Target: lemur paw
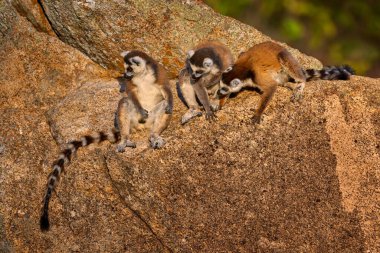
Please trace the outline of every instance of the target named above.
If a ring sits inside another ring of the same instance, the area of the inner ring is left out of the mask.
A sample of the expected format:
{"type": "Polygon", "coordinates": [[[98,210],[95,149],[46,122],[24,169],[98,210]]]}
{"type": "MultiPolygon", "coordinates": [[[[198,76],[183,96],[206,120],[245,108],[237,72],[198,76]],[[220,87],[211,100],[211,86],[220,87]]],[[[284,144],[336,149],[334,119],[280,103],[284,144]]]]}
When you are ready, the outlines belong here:
{"type": "Polygon", "coordinates": [[[141,123],[145,123],[147,118],[148,118],[149,114],[147,110],[143,109],[140,111],[141,117],[138,122],[141,123]]]}
{"type": "Polygon", "coordinates": [[[251,119],[252,124],[260,124],[261,120],[261,116],[257,115],[254,115],[251,119]]]}
{"type": "Polygon", "coordinates": [[[300,92],[297,92],[293,93],[293,94],[291,98],[291,102],[297,102],[302,100],[303,96],[304,95],[300,92]]]}
{"type": "Polygon", "coordinates": [[[163,147],[166,142],[165,141],[161,136],[155,137],[151,136],[149,142],[150,140],[150,144],[153,149],[158,149],[162,147],[163,147]]]}
{"type": "Polygon", "coordinates": [[[181,120],[181,124],[184,124],[188,122],[193,118],[195,117],[199,117],[202,116],[202,112],[200,110],[194,109],[190,109],[182,116],[181,120]]]}
{"type": "Polygon", "coordinates": [[[215,112],[219,110],[220,108],[221,107],[217,104],[211,104],[210,106],[212,111],[215,112]]]}
{"type": "Polygon", "coordinates": [[[165,112],[167,114],[172,114],[173,112],[173,107],[169,105],[167,107],[166,105],[165,112]]]}
{"type": "Polygon", "coordinates": [[[212,111],[208,112],[206,112],[206,120],[211,121],[215,121],[217,118],[216,114],[212,111]]]}
{"type": "Polygon", "coordinates": [[[126,147],[135,148],[136,148],[136,144],[133,142],[129,140],[124,140],[126,141],[121,141],[117,146],[117,152],[121,152],[120,153],[124,152],[126,147]]]}

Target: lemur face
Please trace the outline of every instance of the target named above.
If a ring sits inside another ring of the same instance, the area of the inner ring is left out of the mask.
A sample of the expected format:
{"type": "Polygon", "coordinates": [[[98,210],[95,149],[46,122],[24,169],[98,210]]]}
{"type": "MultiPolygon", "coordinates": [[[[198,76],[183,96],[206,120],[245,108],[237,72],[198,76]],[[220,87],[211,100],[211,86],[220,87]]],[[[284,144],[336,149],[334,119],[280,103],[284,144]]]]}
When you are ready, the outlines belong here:
{"type": "Polygon", "coordinates": [[[121,55],[124,59],[124,65],[125,71],[124,76],[127,78],[131,78],[142,73],[146,70],[146,60],[142,58],[142,57],[135,54],[134,51],[128,51],[121,53],[121,55]]]}
{"type": "Polygon", "coordinates": [[[201,78],[203,76],[207,74],[213,69],[214,63],[212,59],[208,57],[203,58],[199,55],[195,55],[195,51],[191,49],[188,53],[187,58],[189,65],[189,71],[193,80],[197,80],[201,78]]]}
{"type": "Polygon", "coordinates": [[[240,79],[236,78],[233,78],[231,81],[231,72],[233,69],[233,67],[228,67],[222,74],[222,76],[220,82],[220,86],[219,93],[222,95],[227,95],[233,93],[238,92],[241,90],[243,83],[240,79]]]}

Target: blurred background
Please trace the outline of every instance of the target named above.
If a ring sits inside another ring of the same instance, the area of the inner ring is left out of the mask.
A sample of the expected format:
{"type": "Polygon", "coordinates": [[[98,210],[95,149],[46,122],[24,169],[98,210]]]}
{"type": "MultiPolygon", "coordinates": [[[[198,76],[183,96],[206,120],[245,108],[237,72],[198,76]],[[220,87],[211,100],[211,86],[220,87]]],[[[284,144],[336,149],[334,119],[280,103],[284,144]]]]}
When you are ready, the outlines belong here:
{"type": "Polygon", "coordinates": [[[315,57],[322,61],[324,65],[348,64],[355,68],[357,74],[380,78],[380,0],[347,0],[343,1],[331,0],[259,0],[205,0],[203,1],[220,13],[234,18],[251,25],[265,34],[276,40],[284,42],[293,47],[297,48],[307,54],[315,57]]]}

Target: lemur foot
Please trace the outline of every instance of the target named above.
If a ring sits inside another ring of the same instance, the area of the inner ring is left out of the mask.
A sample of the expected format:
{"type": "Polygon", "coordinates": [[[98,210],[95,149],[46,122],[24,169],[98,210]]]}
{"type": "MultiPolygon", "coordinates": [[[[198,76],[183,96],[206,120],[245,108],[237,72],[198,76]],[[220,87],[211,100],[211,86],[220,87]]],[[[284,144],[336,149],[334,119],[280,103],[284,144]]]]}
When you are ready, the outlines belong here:
{"type": "Polygon", "coordinates": [[[200,110],[196,109],[190,109],[182,116],[181,123],[182,124],[184,124],[188,122],[193,118],[195,117],[199,117],[202,116],[202,112],[200,110]]]}
{"type": "Polygon", "coordinates": [[[163,147],[166,142],[165,141],[161,136],[156,136],[158,137],[151,136],[149,140],[150,142],[151,147],[154,149],[158,149],[162,147],[163,147]]]}
{"type": "Polygon", "coordinates": [[[291,98],[291,100],[292,102],[301,101],[303,97],[303,92],[305,84],[306,83],[298,83],[294,90],[293,89],[293,94],[291,98]]]}
{"type": "Polygon", "coordinates": [[[117,152],[121,152],[120,153],[124,152],[126,147],[135,148],[136,148],[136,144],[133,142],[129,140],[123,140],[125,141],[121,141],[117,146],[117,152]]]}
{"type": "Polygon", "coordinates": [[[217,118],[216,113],[215,115],[213,111],[209,111],[211,112],[206,112],[206,120],[209,121],[216,121],[217,118]]]}
{"type": "Polygon", "coordinates": [[[211,103],[210,106],[212,111],[215,112],[219,110],[220,108],[219,104],[215,104],[211,103]]]}
{"type": "Polygon", "coordinates": [[[294,92],[291,98],[291,102],[296,102],[301,101],[303,97],[303,93],[301,92],[294,92]]]}
{"type": "Polygon", "coordinates": [[[261,116],[259,115],[254,115],[251,119],[252,124],[260,124],[261,120],[261,116]]]}

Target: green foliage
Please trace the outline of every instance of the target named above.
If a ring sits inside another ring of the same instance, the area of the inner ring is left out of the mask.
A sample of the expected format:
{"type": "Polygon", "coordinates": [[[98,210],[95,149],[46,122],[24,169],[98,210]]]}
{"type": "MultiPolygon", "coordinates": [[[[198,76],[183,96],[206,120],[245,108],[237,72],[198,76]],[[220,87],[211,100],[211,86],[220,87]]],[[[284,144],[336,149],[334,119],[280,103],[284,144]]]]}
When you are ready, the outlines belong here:
{"type": "Polygon", "coordinates": [[[281,28],[283,35],[288,37],[288,39],[293,41],[296,40],[300,39],[304,34],[304,30],[303,26],[295,19],[290,17],[289,18],[285,18],[281,28]]]}
{"type": "Polygon", "coordinates": [[[298,45],[302,50],[313,54],[317,57],[325,59],[329,64],[350,63],[356,69],[358,73],[362,74],[369,70],[374,64],[380,62],[380,1],[376,0],[365,0],[361,1],[353,0],[340,1],[332,0],[328,1],[310,0],[267,0],[263,1],[255,0],[206,0],[207,3],[223,14],[232,16],[257,27],[264,32],[271,31],[272,35],[277,39],[286,41],[298,45]]]}
{"type": "Polygon", "coordinates": [[[240,14],[243,9],[251,4],[253,2],[250,0],[232,0],[234,1],[228,0],[208,0],[207,3],[219,12],[223,14],[224,15],[232,16],[236,16],[240,14]]]}

